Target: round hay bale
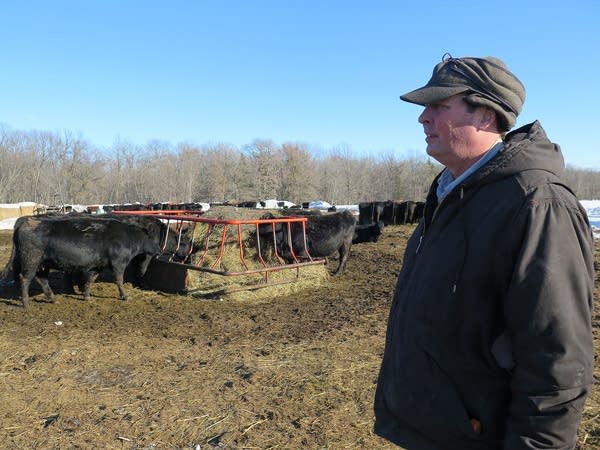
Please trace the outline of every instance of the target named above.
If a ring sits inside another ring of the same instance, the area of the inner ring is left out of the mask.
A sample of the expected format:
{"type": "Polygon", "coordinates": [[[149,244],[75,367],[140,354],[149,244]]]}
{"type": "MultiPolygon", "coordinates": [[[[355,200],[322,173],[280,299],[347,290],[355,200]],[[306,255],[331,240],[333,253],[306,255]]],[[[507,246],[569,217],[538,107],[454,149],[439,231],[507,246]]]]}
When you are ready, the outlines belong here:
{"type": "MultiPolygon", "coordinates": [[[[194,232],[194,241],[201,246],[202,250],[194,254],[191,263],[201,268],[223,272],[228,275],[222,275],[200,270],[188,269],[188,294],[208,298],[248,300],[269,299],[320,285],[328,280],[329,273],[322,263],[294,268],[282,268],[283,262],[277,259],[272,251],[264,253],[258,251],[255,224],[227,224],[209,224],[200,222],[196,224],[194,232]],[[266,267],[279,269],[267,274],[263,271],[266,267]],[[250,274],[232,275],[247,271],[258,271],[250,274]],[[240,248],[238,237],[241,232],[242,249],[240,248]]],[[[224,220],[247,220],[260,219],[267,211],[277,216],[285,215],[285,210],[270,210],[224,206],[209,209],[202,217],[224,220]]]]}

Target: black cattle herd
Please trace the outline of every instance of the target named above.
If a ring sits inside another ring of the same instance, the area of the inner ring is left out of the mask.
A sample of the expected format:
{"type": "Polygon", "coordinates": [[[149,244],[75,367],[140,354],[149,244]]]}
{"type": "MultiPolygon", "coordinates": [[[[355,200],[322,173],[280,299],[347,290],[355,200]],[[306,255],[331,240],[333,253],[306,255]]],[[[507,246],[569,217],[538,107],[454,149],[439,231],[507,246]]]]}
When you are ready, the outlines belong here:
{"type": "MultiPolygon", "coordinates": [[[[11,278],[20,289],[20,296],[23,307],[28,306],[30,282],[35,279],[42,288],[47,301],[53,302],[53,292],[48,281],[50,269],[63,272],[71,284],[76,283],[87,301],[90,297],[90,287],[102,271],[110,270],[118,289],[119,297],[124,300],[128,297],[123,286],[125,270],[132,271],[138,280],[142,278],[151,260],[159,255],[167,253],[172,261],[184,261],[196,250],[193,241],[193,224],[178,234],[158,218],[132,214],[46,214],[20,217],[14,225],[12,254],[0,276],[5,280],[11,278]]],[[[289,214],[302,214],[306,216],[305,235],[300,222],[291,222],[288,226],[279,222],[265,223],[257,227],[263,243],[274,245],[278,254],[288,263],[298,262],[312,257],[325,258],[337,252],[339,256],[339,263],[333,275],[342,274],[350,252],[351,245],[377,241],[387,225],[415,223],[423,216],[423,204],[419,202],[386,202],[360,202],[358,218],[349,210],[326,212],[299,209],[289,210],[289,214]]],[[[263,218],[275,217],[267,213],[263,218]]]]}

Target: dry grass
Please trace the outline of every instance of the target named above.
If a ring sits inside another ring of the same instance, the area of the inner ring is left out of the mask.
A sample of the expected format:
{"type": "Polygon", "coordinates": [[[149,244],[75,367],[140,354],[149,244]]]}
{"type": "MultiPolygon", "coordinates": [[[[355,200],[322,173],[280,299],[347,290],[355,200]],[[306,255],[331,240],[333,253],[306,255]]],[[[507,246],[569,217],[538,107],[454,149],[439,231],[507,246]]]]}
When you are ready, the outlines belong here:
{"type": "MultiPolygon", "coordinates": [[[[388,227],[379,243],[355,245],[343,276],[328,277],[325,283],[287,294],[255,299],[250,296],[209,300],[142,290],[127,285],[131,297],[126,303],[115,299],[116,289],[112,283],[96,283],[92,289],[92,300],[84,303],[79,296],[59,292],[60,278],[51,280],[59,293],[56,305],[33,300],[29,310],[19,309],[17,293],[6,285],[0,293],[0,448],[79,449],[195,449],[292,449],[396,448],[372,434],[372,403],[392,291],[400,266],[404,245],[412,226],[388,227]]],[[[579,435],[578,450],[600,449],[600,385],[596,382],[586,405],[579,435]]],[[[10,234],[0,233],[0,266],[10,255],[10,234]]],[[[597,312],[594,323],[595,343],[600,343],[600,317],[597,312]]],[[[35,299],[43,298],[37,289],[35,299]]]]}

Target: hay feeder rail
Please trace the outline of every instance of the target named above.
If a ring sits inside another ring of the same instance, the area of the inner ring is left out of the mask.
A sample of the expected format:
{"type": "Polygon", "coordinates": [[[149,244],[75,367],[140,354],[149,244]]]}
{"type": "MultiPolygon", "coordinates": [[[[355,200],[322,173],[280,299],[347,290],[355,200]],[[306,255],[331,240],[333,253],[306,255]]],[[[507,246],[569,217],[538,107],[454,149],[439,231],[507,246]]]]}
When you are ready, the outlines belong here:
{"type": "Polygon", "coordinates": [[[187,284],[187,269],[228,277],[262,275],[262,280],[258,283],[226,288],[227,292],[260,288],[276,284],[290,283],[294,281],[273,282],[269,280],[269,274],[279,271],[296,270],[296,280],[300,275],[300,267],[326,264],[326,258],[314,258],[309,255],[306,237],[306,228],[307,218],[300,216],[286,216],[256,219],[226,219],[201,217],[199,212],[184,210],[175,210],[158,213],[154,211],[144,211],[126,212],[130,214],[140,214],[155,217],[167,224],[167,233],[177,233],[177,242],[180,244],[186,229],[201,224],[207,227],[207,233],[199,240],[194,232],[189,253],[183,261],[176,261],[173,254],[163,252],[155,259],[160,268],[151,272],[149,279],[156,278],[154,287],[161,289],[161,284],[173,283],[173,270],[181,272],[182,268],[186,272],[182,280],[173,288],[166,290],[189,291],[187,284]],[[287,262],[279,253],[276,243],[276,227],[278,223],[287,228],[287,246],[290,250],[291,262],[287,262]],[[237,246],[236,252],[239,256],[240,270],[226,270],[223,266],[226,244],[237,246]],[[256,242],[256,256],[252,258],[254,264],[249,260],[244,243],[244,231],[253,231],[256,242]],[[300,224],[303,234],[302,258],[298,254],[298,249],[293,248],[291,235],[293,224],[300,224]],[[274,254],[269,263],[263,252],[261,240],[270,242],[274,254]],[[261,236],[259,229],[262,225],[264,229],[270,227],[269,237],[261,236]]]}

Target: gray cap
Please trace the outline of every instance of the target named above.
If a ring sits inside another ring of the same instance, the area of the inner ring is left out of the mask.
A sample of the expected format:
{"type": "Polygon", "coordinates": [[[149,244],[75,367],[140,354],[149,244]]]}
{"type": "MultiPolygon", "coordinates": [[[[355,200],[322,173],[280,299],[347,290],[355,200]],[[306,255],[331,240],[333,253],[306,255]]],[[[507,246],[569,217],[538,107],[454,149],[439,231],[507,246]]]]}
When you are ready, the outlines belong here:
{"type": "Polygon", "coordinates": [[[431,77],[426,85],[401,96],[401,100],[421,105],[436,103],[451,96],[461,93],[467,93],[466,102],[474,106],[486,106],[494,110],[497,114],[499,126],[504,132],[513,127],[525,101],[525,89],[523,85],[501,60],[493,57],[478,58],[474,57],[454,58],[446,53],[440,62],[435,66],[431,77]]]}

